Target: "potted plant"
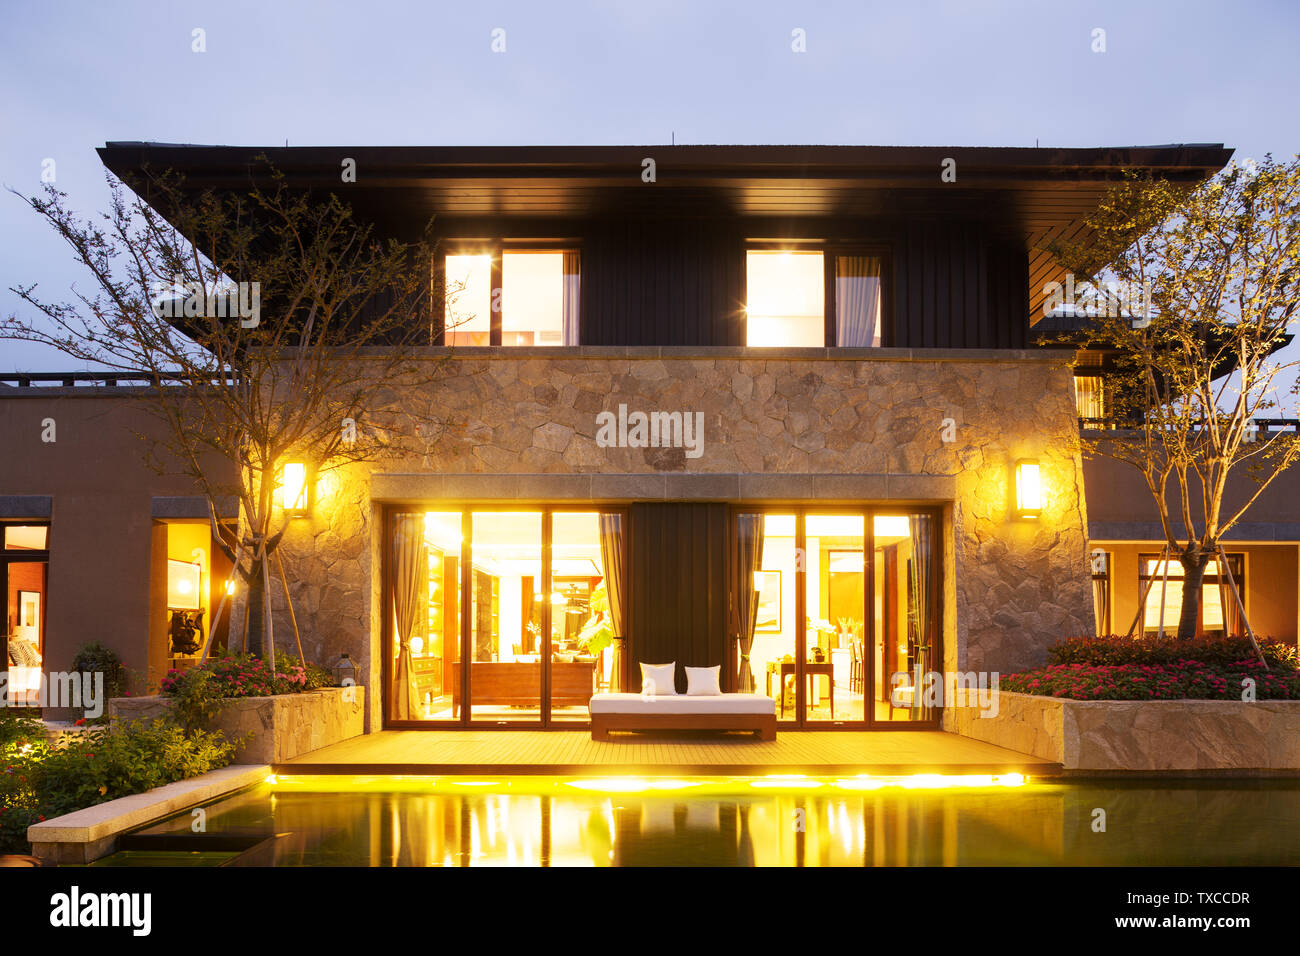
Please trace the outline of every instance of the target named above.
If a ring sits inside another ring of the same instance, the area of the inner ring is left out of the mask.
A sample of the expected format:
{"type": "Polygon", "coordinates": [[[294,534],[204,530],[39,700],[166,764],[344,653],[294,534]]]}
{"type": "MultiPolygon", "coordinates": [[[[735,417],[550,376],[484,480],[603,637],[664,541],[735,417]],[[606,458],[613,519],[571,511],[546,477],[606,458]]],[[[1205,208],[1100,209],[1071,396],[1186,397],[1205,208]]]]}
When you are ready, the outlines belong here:
{"type": "MultiPolygon", "coordinates": [[[[598,660],[604,650],[615,644],[616,640],[609,613],[607,593],[603,581],[592,590],[589,603],[591,615],[584,624],[578,635],[578,647],[598,660]]],[[[619,657],[615,654],[615,672],[611,680],[618,681],[617,666],[619,657]]]]}

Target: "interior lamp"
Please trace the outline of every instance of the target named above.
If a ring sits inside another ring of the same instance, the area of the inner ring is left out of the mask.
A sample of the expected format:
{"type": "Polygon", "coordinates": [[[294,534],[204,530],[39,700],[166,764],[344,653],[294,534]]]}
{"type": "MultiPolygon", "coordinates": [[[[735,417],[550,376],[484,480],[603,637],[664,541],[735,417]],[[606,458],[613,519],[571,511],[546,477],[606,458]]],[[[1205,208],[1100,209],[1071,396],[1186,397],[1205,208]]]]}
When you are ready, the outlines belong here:
{"type": "Polygon", "coordinates": [[[1035,459],[1021,459],[1015,467],[1016,516],[1022,518],[1038,518],[1043,510],[1043,493],[1039,462],[1035,459]]]}
{"type": "Polygon", "coordinates": [[[308,515],[310,507],[310,487],[307,477],[307,465],[302,462],[288,462],[283,465],[281,473],[281,486],[280,490],[282,507],[287,515],[299,517],[308,515]]]}

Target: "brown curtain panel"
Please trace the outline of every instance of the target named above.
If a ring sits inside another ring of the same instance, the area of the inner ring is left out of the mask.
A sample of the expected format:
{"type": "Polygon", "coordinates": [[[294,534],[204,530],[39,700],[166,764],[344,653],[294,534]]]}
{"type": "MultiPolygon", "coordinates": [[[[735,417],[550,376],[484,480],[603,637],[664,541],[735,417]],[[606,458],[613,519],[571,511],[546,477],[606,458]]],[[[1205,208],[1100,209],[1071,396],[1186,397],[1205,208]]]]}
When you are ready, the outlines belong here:
{"type": "MultiPolygon", "coordinates": [[[[599,534],[602,560],[611,627],[617,640],[625,637],[624,625],[628,582],[627,573],[626,548],[623,533],[623,515],[619,513],[600,513],[599,518],[599,534]]],[[[611,690],[621,690],[624,685],[623,674],[619,671],[624,665],[621,655],[611,649],[613,670],[611,677],[611,690]]]]}
{"type": "Polygon", "coordinates": [[[739,577],[737,584],[738,638],[739,649],[738,688],[741,693],[753,693],[756,689],[750,661],[750,654],[754,640],[759,594],[754,586],[755,574],[761,570],[764,539],[764,515],[755,513],[737,515],[737,573],[739,577]]]}
{"type": "Polygon", "coordinates": [[[933,707],[924,704],[924,676],[932,671],[935,658],[935,620],[930,608],[933,595],[933,532],[931,515],[911,514],[909,519],[912,555],[910,565],[910,615],[915,652],[914,660],[922,675],[922,684],[914,689],[914,705],[909,713],[912,720],[928,720],[934,717],[933,707]]]}
{"type": "MultiPolygon", "coordinates": [[[[1245,623],[1228,579],[1225,567],[1219,567],[1218,576],[1225,637],[1245,636],[1245,623]]],[[[1236,586],[1239,592],[1244,593],[1243,568],[1234,563],[1230,565],[1236,586]]],[[[1229,556],[1229,561],[1233,561],[1233,556],[1229,556]]]]}
{"type": "Polygon", "coordinates": [[[1107,565],[1107,571],[1102,573],[1094,573],[1092,577],[1096,635],[1100,637],[1107,636],[1111,633],[1109,616],[1110,594],[1109,563],[1107,565]]]}
{"type": "Polygon", "coordinates": [[[411,638],[416,634],[426,607],[428,582],[428,557],[424,539],[424,514],[399,514],[395,516],[391,555],[392,604],[395,617],[395,636],[399,649],[394,675],[392,717],[398,720],[415,720],[420,718],[420,703],[415,687],[410,645],[411,638]]]}

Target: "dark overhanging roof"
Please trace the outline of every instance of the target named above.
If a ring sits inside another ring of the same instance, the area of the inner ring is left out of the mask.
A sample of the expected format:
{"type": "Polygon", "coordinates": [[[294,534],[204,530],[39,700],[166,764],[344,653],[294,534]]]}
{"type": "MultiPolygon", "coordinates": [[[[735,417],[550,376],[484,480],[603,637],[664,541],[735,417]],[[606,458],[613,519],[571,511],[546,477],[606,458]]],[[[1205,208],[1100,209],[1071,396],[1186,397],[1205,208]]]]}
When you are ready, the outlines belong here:
{"type": "Polygon", "coordinates": [[[1084,238],[1083,221],[1125,169],[1142,169],[1190,186],[1216,173],[1233,154],[1220,143],[1084,148],[835,146],[823,145],[465,146],[344,146],[264,147],[112,142],[97,151],[105,165],[118,177],[170,168],[184,175],[188,189],[246,188],[261,166],[261,154],[295,186],[336,191],[362,218],[395,235],[410,235],[432,217],[466,223],[508,218],[521,223],[629,216],[697,217],[734,216],[750,220],[830,217],[983,221],[1016,237],[1028,250],[1031,322],[1041,316],[1041,289],[1059,272],[1043,247],[1048,241],[1084,238]],[[356,183],[341,182],[343,159],[356,160],[356,183]],[[944,183],[939,177],[946,159],[956,160],[956,182],[944,183]],[[642,182],[643,160],[655,160],[656,183],[642,182]]]}

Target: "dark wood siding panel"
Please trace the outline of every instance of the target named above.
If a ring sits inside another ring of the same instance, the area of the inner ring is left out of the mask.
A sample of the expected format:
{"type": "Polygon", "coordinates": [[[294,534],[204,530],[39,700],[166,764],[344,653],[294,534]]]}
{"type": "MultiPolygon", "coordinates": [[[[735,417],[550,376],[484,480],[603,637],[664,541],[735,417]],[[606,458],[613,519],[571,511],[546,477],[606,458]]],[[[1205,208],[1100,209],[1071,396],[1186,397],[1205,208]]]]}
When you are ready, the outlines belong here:
{"type": "Polygon", "coordinates": [[[1024,248],[1017,244],[1003,241],[991,243],[989,259],[989,295],[987,309],[994,340],[991,347],[1023,349],[1027,347],[1028,323],[1025,313],[1025,304],[1028,300],[1028,257],[1024,248]]]}
{"type": "Polygon", "coordinates": [[[582,343],[592,345],[660,345],[715,346],[743,344],[743,325],[736,311],[743,298],[743,247],[733,226],[704,220],[606,222],[593,226],[584,243],[582,314],[582,343]]]}
{"type": "MultiPolygon", "coordinates": [[[[633,504],[632,508],[630,613],[628,627],[627,688],[634,693],[640,690],[640,663],[662,664],[675,660],[678,692],[686,692],[684,667],[726,665],[726,506],[704,503],[633,504]]],[[[724,689],[728,688],[729,674],[722,675],[724,689]]]]}
{"type": "Polygon", "coordinates": [[[1027,327],[1021,316],[1027,296],[1027,255],[1021,246],[991,236],[975,223],[941,224],[922,222],[909,225],[896,248],[895,346],[914,348],[1024,348],[1027,327]]]}

